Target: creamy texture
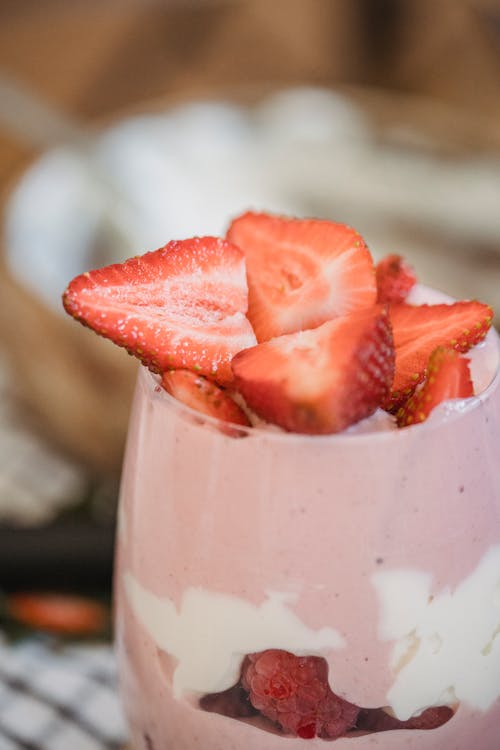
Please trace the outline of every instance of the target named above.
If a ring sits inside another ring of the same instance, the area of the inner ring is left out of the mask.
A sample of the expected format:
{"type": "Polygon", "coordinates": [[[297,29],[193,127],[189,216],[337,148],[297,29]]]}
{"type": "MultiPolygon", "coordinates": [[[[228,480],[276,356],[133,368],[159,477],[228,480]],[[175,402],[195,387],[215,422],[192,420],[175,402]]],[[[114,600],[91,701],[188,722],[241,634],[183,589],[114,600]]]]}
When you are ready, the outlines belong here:
{"type": "MultiPolygon", "coordinates": [[[[333,690],[364,708],[391,705],[400,717],[439,702],[460,703],[456,716],[441,729],[424,732],[394,732],[335,741],[339,750],[401,750],[402,746],[418,750],[469,750],[480,742],[481,750],[498,750],[500,700],[494,698],[498,689],[498,593],[494,585],[500,534],[498,436],[500,432],[500,378],[475,398],[447,407],[444,414],[412,428],[323,437],[291,435],[265,429],[243,430],[244,438],[235,438],[218,429],[216,422],[194,415],[157,388],[154,377],[142,369],[138,383],[123,478],[117,576],[118,644],[121,655],[124,694],[136,744],[141,748],[141,733],[149,729],[156,745],[181,750],[275,750],[284,739],[231,719],[209,714],[191,706],[187,694],[226,686],[235,675],[243,652],[256,650],[258,644],[323,654],[327,660],[333,690]],[[452,664],[452,652],[460,662],[466,633],[471,642],[467,672],[452,664]],[[186,643],[193,636],[193,648],[214,652],[194,657],[186,643]],[[243,619],[256,626],[258,635],[246,630],[243,619]]],[[[492,354],[482,366],[488,370],[499,354],[495,333],[488,336],[492,354]]],[[[306,747],[325,746],[322,740],[313,740],[306,747]]],[[[303,740],[285,740],[302,748],[303,740]]]]}
{"type": "Polygon", "coordinates": [[[472,707],[486,712],[500,696],[500,594],[500,544],[489,549],[471,574],[455,587],[436,592],[432,584],[432,576],[422,572],[401,570],[378,573],[372,577],[382,606],[379,632],[382,639],[396,642],[392,656],[392,666],[397,676],[388,693],[389,704],[399,719],[406,719],[430,705],[440,705],[444,702],[464,701],[472,707]]]}
{"type": "MultiPolygon", "coordinates": [[[[393,570],[373,575],[373,582],[379,598],[378,629],[381,639],[396,642],[390,661],[397,678],[387,693],[388,704],[398,718],[404,720],[419,714],[426,708],[464,700],[472,707],[487,710],[500,695],[500,581],[500,545],[490,548],[474,571],[454,588],[433,594],[432,576],[413,570],[393,570]]],[[[243,655],[277,647],[300,655],[328,653],[329,649],[348,646],[338,632],[328,626],[316,632],[308,628],[289,608],[294,598],[284,594],[272,594],[258,607],[242,599],[201,589],[187,588],[178,610],[170,599],[156,596],[141,586],[129,573],[125,577],[125,589],[133,611],[158,646],[176,658],[177,663],[173,678],[173,694],[179,698],[184,691],[211,693],[224,690],[237,683],[243,655]]]]}
{"type": "Polygon", "coordinates": [[[320,654],[326,649],[338,649],[345,645],[340,634],[328,626],[317,631],[307,627],[293,612],[288,605],[294,599],[288,595],[271,593],[259,607],[242,599],[198,588],[188,588],[183,595],[179,610],[170,599],[156,596],[141,586],[132,575],[126,574],[125,588],[133,610],[157,645],[176,658],[177,662],[173,678],[174,695],[180,697],[185,690],[206,693],[222,691],[234,685],[239,677],[242,658],[247,654],[278,647],[300,654],[320,654]]]}

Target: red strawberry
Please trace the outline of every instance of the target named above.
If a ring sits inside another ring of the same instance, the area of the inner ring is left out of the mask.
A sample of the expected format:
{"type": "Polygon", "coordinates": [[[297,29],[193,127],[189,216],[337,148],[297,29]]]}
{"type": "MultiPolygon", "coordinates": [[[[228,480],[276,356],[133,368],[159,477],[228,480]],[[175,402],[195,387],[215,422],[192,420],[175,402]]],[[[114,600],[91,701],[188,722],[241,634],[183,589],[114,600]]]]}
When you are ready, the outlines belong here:
{"type": "Polygon", "coordinates": [[[317,736],[326,739],[335,739],[343,735],[355,725],[359,710],[358,707],[344,700],[332,692],[328,682],[328,666],[323,658],[314,656],[300,657],[286,651],[272,649],[247,656],[243,664],[241,682],[244,689],[248,691],[251,704],[268,718],[281,726],[283,730],[304,739],[309,739],[317,736]]]}
{"type": "Polygon", "coordinates": [[[361,709],[358,718],[357,727],[366,731],[379,732],[401,729],[427,730],[437,728],[441,726],[451,719],[454,714],[453,709],[447,706],[442,706],[438,707],[431,707],[425,710],[418,716],[413,717],[405,721],[399,720],[382,709],[361,709]]]}
{"type": "Polygon", "coordinates": [[[469,360],[460,356],[458,352],[453,349],[439,347],[430,355],[427,371],[427,378],[422,388],[413,394],[397,413],[398,426],[403,427],[419,422],[423,422],[437,405],[443,401],[456,398],[467,398],[474,395],[469,366],[469,360]]]}
{"type": "Polygon", "coordinates": [[[156,373],[174,367],[192,369],[225,384],[231,380],[230,360],[235,353],[255,343],[255,337],[245,314],[247,307],[247,293],[244,258],[240,250],[226,241],[211,237],[169,242],[164,248],[129,260],[122,264],[116,264],[80,275],[71,282],[63,297],[64,308],[76,319],[129,351],[156,373]]]}
{"type": "Polygon", "coordinates": [[[375,306],[329,321],[314,329],[278,337],[237,354],[232,363],[236,386],[252,409],[264,419],[290,431],[313,434],[326,434],[340,431],[372,413],[388,395],[393,376],[394,354],[389,318],[386,309],[381,306],[375,306]]]}
{"type": "Polygon", "coordinates": [[[165,372],[162,377],[162,386],[174,397],[189,407],[208,416],[240,425],[250,426],[250,424],[245,414],[242,410],[225,391],[203,377],[186,370],[175,370],[165,372]]]}
{"type": "Polygon", "coordinates": [[[419,384],[424,380],[428,361],[433,350],[440,345],[463,353],[484,339],[491,325],[493,313],[490,307],[477,301],[463,301],[449,304],[411,306],[404,303],[391,306],[390,312],[396,355],[396,367],[391,396],[386,406],[389,410],[394,411],[405,402],[419,384]]]}
{"type": "Polygon", "coordinates": [[[315,327],[328,320],[374,304],[376,300],[376,285],[372,258],[362,238],[356,231],[345,225],[322,220],[302,220],[252,213],[247,213],[233,221],[228,232],[228,239],[240,247],[246,255],[249,290],[249,318],[254,328],[258,341],[265,341],[275,336],[315,327]]]}
{"type": "Polygon", "coordinates": [[[376,267],[377,301],[380,303],[399,303],[404,301],[417,280],[416,274],[411,266],[399,255],[389,255],[381,260],[376,267]]]}

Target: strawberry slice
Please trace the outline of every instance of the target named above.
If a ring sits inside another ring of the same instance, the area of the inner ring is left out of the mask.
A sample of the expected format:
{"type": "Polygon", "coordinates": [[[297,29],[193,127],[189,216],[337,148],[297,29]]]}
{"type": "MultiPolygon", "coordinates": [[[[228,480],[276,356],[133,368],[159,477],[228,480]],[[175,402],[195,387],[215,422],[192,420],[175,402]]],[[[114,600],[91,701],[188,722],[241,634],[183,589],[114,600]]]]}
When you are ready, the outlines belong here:
{"type": "Polygon", "coordinates": [[[399,303],[404,301],[417,280],[416,274],[411,266],[400,255],[389,255],[381,260],[376,266],[377,301],[380,303],[399,303]]]}
{"type": "Polygon", "coordinates": [[[203,377],[186,370],[172,370],[164,373],[162,377],[162,385],[172,396],[191,408],[206,415],[225,421],[241,425],[250,426],[249,421],[243,411],[227,393],[215,384],[203,377]]]}
{"type": "Polygon", "coordinates": [[[371,414],[388,395],[394,369],[394,353],[389,319],[386,309],[380,305],[369,308],[329,321],[314,329],[281,336],[241,352],[234,357],[232,364],[236,386],[254,411],[263,418],[289,431],[313,434],[324,434],[337,432],[371,414]]]}
{"type": "Polygon", "coordinates": [[[396,355],[396,364],[395,375],[390,398],[385,406],[389,411],[396,411],[411,395],[419,383],[424,380],[430,355],[439,345],[464,353],[484,339],[491,325],[493,314],[491,307],[476,301],[463,301],[449,304],[411,306],[405,303],[391,306],[390,312],[396,355]]]}
{"type": "Polygon", "coordinates": [[[71,282],[63,297],[63,303],[67,312],[82,323],[126,349],[156,373],[172,368],[192,369],[224,384],[232,380],[230,362],[235,353],[255,343],[255,336],[245,315],[247,308],[247,292],[244,256],[240,250],[226,241],[211,236],[171,242],[159,250],[116,264],[80,275],[71,282]]]}
{"type": "Polygon", "coordinates": [[[279,335],[315,327],[328,320],[373,305],[376,300],[376,286],[372,257],[361,236],[353,229],[345,225],[322,220],[300,220],[248,212],[233,221],[227,235],[229,240],[239,246],[246,255],[249,292],[249,318],[254,328],[258,341],[262,342],[279,335]]]}
{"type": "Polygon", "coordinates": [[[440,403],[446,400],[458,398],[467,398],[474,395],[468,359],[460,356],[456,350],[439,347],[430,355],[427,371],[427,378],[422,388],[413,394],[397,413],[397,421],[399,428],[416,423],[425,421],[433,409],[440,403]]]}

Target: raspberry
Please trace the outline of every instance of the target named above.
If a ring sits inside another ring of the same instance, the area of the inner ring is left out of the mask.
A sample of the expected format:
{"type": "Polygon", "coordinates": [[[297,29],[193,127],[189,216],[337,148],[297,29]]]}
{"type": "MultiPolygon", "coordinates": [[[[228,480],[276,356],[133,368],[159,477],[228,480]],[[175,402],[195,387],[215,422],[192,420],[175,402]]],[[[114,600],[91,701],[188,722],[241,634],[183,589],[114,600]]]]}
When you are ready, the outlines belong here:
{"type": "Polygon", "coordinates": [[[248,691],[251,704],[268,718],[281,726],[284,731],[305,739],[320,737],[326,739],[335,739],[343,735],[356,724],[359,708],[334,694],[328,684],[328,666],[324,658],[312,656],[300,657],[286,651],[273,649],[249,655],[245,658],[242,668],[241,683],[244,689],[248,691]]]}

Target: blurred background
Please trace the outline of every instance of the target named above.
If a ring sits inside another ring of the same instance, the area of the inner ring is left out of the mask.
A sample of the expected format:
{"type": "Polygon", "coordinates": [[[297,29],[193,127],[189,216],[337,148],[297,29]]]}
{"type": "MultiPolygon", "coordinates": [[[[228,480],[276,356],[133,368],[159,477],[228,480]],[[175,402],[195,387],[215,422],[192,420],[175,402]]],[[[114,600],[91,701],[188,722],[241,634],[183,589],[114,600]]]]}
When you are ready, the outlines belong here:
{"type": "MultiPolygon", "coordinates": [[[[59,299],[70,278],[82,271],[160,246],[172,238],[223,232],[232,216],[249,207],[325,217],[354,224],[376,256],[400,252],[414,263],[422,280],[460,297],[477,297],[500,309],[500,2],[493,0],[97,0],[1,0],[0,13],[0,557],[1,623],[9,638],[35,630],[56,631],[54,617],[16,608],[16,597],[29,591],[79,594],[102,608],[94,629],[76,628],[66,634],[106,638],[116,503],[128,412],[137,366],[126,354],[64,317],[59,299]]],[[[18,727],[3,733],[0,709],[0,734],[18,748],[18,727]]]]}

